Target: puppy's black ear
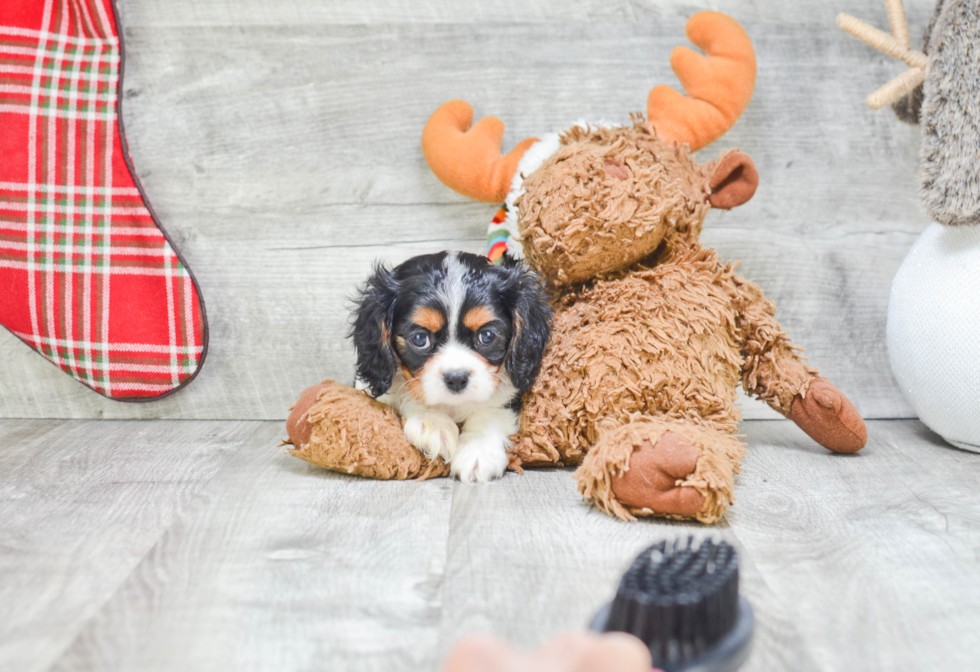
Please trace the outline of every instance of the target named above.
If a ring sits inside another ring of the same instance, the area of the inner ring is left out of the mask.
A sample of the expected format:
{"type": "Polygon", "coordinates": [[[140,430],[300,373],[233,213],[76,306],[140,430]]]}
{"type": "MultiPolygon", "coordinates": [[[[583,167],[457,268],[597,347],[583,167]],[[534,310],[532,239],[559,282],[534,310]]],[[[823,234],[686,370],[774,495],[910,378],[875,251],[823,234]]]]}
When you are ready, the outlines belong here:
{"type": "Polygon", "coordinates": [[[355,299],[356,304],[353,313],[353,320],[349,335],[354,343],[357,359],[356,368],[357,378],[368,386],[371,396],[376,397],[382,395],[390,388],[395,371],[396,361],[392,346],[391,330],[398,284],[393,272],[381,263],[376,263],[374,272],[355,299]]]}
{"type": "Polygon", "coordinates": [[[520,262],[506,263],[507,272],[510,274],[512,303],[514,307],[513,324],[513,333],[504,365],[514,386],[523,394],[528,391],[533,384],[538,374],[545,349],[550,339],[551,331],[552,312],[548,302],[548,296],[538,277],[520,262]]]}

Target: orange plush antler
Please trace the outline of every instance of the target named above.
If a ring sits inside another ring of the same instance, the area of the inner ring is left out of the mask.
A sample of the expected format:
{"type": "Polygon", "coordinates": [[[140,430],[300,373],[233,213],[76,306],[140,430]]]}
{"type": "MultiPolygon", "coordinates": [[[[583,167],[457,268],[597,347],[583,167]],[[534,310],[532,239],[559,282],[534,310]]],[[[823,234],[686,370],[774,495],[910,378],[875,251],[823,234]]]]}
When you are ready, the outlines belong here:
{"type": "Polygon", "coordinates": [[[422,132],[422,151],[433,173],[445,184],[459,193],[477,200],[498,203],[505,200],[521,156],[538,138],[525,139],[506,155],[500,155],[505,125],[496,117],[486,117],[470,128],[474,111],[466,101],[454,100],[443,104],[431,115],[422,132]]]}
{"type": "Polygon", "coordinates": [[[683,96],[669,86],[657,85],[648,96],[648,121],[660,139],[669,142],[687,143],[692,151],[696,151],[722,136],[735,122],[747,106],[753,92],[756,73],[755,54],[749,37],[736,21],[722,13],[703,11],[690,18],[686,26],[687,38],[706,53],[706,57],[682,46],[675,48],[671,56],[671,66],[689,96],[683,96]]]}

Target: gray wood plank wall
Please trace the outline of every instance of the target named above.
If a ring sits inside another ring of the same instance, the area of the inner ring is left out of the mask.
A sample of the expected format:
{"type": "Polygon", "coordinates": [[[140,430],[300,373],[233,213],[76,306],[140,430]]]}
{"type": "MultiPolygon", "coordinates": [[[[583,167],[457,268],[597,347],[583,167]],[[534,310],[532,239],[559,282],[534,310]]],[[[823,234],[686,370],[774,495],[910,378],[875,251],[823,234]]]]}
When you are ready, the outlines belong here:
{"type": "MultiPolygon", "coordinates": [[[[874,418],[913,416],[890,372],[883,336],[890,279],[926,222],[916,199],[918,131],[863,105],[864,97],[901,70],[901,66],[841,33],[833,24],[836,12],[847,11],[886,28],[884,4],[876,0],[704,2],[600,0],[520,2],[386,0],[382,2],[123,0],[127,52],[124,114],[133,160],[156,210],[202,285],[211,327],[211,353],[200,376],[186,390],[158,403],[132,405],[106,400],[76,383],[7,332],[0,329],[0,417],[282,419],[302,388],[325,377],[351,380],[353,351],[345,340],[348,296],[375,259],[401,260],[415,254],[453,248],[479,252],[494,206],[470,202],[443,187],[430,173],[419,151],[419,134],[428,115],[446,98],[465,97],[481,115],[496,114],[508,124],[505,145],[583,119],[625,122],[657,82],[676,83],[667,60],[673,46],[684,43],[685,18],[702,7],[723,10],[741,20],[756,44],[760,70],[755,95],[745,115],[726,137],[700,153],[705,161],[732,145],[752,154],[763,180],[754,201],[734,211],[710,213],[704,238],[767,290],[779,307],[779,318],[816,365],[850,395],[863,415],[874,418]]],[[[920,35],[933,3],[908,0],[912,35],[920,35]]],[[[746,417],[768,417],[762,406],[746,404],[746,417]]]]}

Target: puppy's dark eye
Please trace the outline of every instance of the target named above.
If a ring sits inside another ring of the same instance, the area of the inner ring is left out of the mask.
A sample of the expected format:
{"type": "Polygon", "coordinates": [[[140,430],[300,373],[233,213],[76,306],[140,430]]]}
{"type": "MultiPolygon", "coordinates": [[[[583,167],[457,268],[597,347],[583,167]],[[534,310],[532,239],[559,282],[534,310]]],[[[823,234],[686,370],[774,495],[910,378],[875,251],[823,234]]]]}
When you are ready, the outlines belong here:
{"type": "Polygon", "coordinates": [[[480,344],[486,346],[491,344],[496,339],[497,335],[494,331],[489,329],[486,329],[481,331],[478,335],[478,339],[480,344]]]}
{"type": "Polygon", "coordinates": [[[420,332],[413,335],[410,339],[411,344],[417,348],[421,349],[425,349],[429,346],[430,340],[429,335],[425,333],[420,332]]]}

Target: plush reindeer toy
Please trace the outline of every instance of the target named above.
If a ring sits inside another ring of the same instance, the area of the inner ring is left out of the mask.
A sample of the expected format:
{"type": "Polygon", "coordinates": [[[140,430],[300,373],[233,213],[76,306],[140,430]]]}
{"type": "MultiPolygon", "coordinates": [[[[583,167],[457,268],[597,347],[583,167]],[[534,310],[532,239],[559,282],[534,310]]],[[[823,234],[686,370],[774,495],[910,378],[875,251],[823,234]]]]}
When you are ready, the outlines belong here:
{"type": "MultiPolygon", "coordinates": [[[[730,503],[744,447],[735,434],[740,417],[735,405],[738,384],[793,421],[820,444],[835,452],[856,452],[867,442],[864,422],[848,399],[802,360],[774,318],[775,306],[756,285],[742,278],[698,239],[704,219],[711,207],[730,209],[751,199],[759,179],[750,157],[732,149],[710,163],[698,164],[688,155],[721,137],[749,104],[757,68],[751,42],[738,23],[721,13],[700,12],[688,20],[687,35],[707,56],[679,46],[670,61],[688,96],[659,85],[648,96],[648,120],[636,118],[630,126],[574,126],[564,131],[523,141],[507,155],[500,154],[504,125],[491,116],[470,127],[474,111],[463,100],[446,103],[433,114],[423,132],[422,149],[433,172],[447,185],[470,198],[506,204],[491,227],[491,259],[505,253],[526,259],[552,291],[555,314],[552,336],[536,383],[524,397],[520,427],[510,452],[510,467],[579,465],[575,475],[582,495],[606,512],[624,519],[654,515],[717,521],[730,503]]],[[[442,463],[429,463],[416,452],[381,443],[397,438],[397,418],[365,397],[333,382],[306,391],[290,419],[294,455],[331,469],[381,478],[402,478],[446,473],[442,463]]]]}

